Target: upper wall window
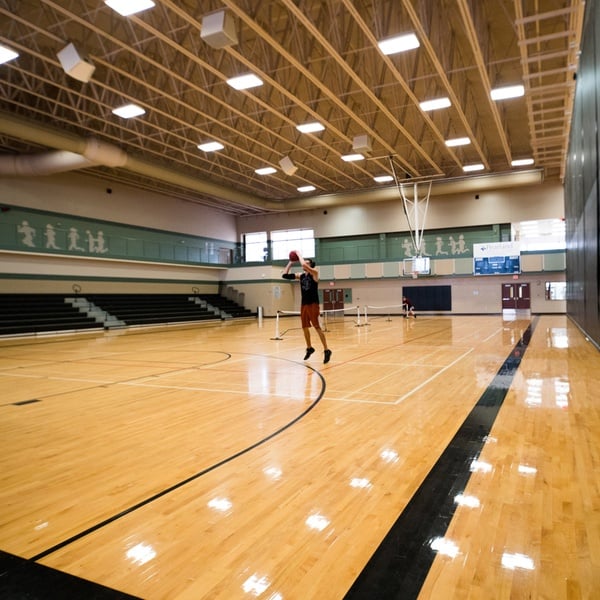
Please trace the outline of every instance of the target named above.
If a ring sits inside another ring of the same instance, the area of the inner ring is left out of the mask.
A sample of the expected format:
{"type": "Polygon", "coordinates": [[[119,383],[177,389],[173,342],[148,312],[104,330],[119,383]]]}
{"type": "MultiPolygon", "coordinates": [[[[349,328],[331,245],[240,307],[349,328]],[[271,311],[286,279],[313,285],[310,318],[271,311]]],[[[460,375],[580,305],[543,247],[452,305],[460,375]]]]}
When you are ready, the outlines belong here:
{"type": "Polygon", "coordinates": [[[273,260],[287,260],[291,250],[298,250],[304,258],[315,258],[315,241],[313,229],[290,229],[290,230],[271,231],[272,253],[273,260]]]}
{"type": "Polygon", "coordinates": [[[263,262],[268,259],[268,255],[267,232],[255,232],[253,233],[246,233],[244,236],[244,242],[245,262],[263,262]]]}
{"type": "Polygon", "coordinates": [[[559,250],[566,248],[565,222],[563,219],[547,219],[543,220],[524,221],[512,224],[512,235],[513,241],[520,241],[520,251],[536,251],[559,250]]]}
{"type": "Polygon", "coordinates": [[[566,282],[545,282],[545,292],[546,300],[562,300],[562,301],[566,300],[566,291],[567,289],[566,282]]]}

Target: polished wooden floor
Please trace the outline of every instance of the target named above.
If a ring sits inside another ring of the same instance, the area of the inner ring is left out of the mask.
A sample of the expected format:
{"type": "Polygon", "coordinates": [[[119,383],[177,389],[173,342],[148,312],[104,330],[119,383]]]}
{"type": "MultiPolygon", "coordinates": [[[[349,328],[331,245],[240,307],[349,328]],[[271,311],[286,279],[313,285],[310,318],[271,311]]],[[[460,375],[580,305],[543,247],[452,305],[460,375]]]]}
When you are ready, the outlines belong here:
{"type": "MultiPolygon", "coordinates": [[[[470,459],[465,489],[452,491],[453,512],[443,536],[427,542],[436,554],[419,583],[419,599],[600,599],[600,353],[564,315],[535,317],[532,335],[513,375],[503,374],[502,366],[532,322],[491,316],[420,317],[416,319],[379,316],[359,325],[351,318],[329,319],[326,329],[333,360],[323,366],[321,347],[304,363],[304,342],[295,316],[283,319],[278,337],[272,319],[195,326],[0,340],[0,551],[69,576],[74,576],[143,599],[205,599],[332,600],[344,598],[486,391],[507,382],[507,392],[480,449],[470,459]]],[[[56,588],[49,597],[70,597],[56,588]]],[[[400,590],[386,597],[410,598],[400,590]]]]}

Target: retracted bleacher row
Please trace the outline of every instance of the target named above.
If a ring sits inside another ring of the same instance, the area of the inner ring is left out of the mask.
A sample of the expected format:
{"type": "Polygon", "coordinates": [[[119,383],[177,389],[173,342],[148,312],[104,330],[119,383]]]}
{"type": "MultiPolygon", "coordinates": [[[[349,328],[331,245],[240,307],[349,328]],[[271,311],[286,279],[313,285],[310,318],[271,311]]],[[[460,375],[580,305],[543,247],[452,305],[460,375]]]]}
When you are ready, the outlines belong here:
{"type": "Polygon", "coordinates": [[[0,335],[8,335],[89,329],[103,327],[98,322],[65,303],[64,296],[52,294],[0,294],[0,335]]]}
{"type": "Polygon", "coordinates": [[[256,314],[217,294],[202,296],[191,296],[183,294],[94,294],[78,296],[72,296],[56,294],[0,294],[0,336],[34,334],[55,332],[118,328],[132,326],[155,325],[213,320],[220,320],[255,317],[256,314]]]}

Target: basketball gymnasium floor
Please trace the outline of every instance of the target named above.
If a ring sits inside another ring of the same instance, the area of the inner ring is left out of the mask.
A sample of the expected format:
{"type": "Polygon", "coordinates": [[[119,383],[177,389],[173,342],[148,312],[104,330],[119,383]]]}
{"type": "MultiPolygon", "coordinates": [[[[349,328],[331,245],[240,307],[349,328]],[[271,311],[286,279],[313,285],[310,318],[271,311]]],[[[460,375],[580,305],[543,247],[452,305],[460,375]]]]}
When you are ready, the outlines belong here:
{"type": "Polygon", "coordinates": [[[508,321],[499,316],[420,316],[416,319],[381,315],[359,324],[351,317],[329,319],[326,329],[333,360],[324,366],[318,339],[313,333],[314,355],[303,362],[304,344],[297,316],[285,318],[276,337],[274,319],[100,333],[0,340],[0,481],[0,597],[5,598],[82,598],[328,600],[342,599],[595,598],[600,590],[600,353],[563,314],[508,321]]]}

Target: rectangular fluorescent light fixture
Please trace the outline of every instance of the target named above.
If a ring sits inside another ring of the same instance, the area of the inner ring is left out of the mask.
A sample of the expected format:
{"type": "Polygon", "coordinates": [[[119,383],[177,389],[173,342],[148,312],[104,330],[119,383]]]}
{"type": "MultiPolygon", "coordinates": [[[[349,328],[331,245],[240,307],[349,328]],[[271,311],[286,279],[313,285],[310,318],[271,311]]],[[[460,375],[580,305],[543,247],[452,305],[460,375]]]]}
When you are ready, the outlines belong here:
{"type": "Polygon", "coordinates": [[[534,159],[532,158],[525,158],[527,159],[522,159],[512,160],[511,165],[514,167],[522,166],[526,166],[534,164],[534,159]]]}
{"type": "Polygon", "coordinates": [[[296,129],[302,133],[313,133],[325,130],[325,127],[321,123],[317,122],[310,122],[302,124],[296,126],[296,129]]]}
{"type": "Polygon", "coordinates": [[[145,113],[145,110],[139,106],[135,104],[128,104],[117,108],[112,111],[112,113],[123,118],[130,118],[142,115],[145,113]]]}
{"type": "Polygon", "coordinates": [[[216,141],[210,141],[212,142],[208,142],[200,144],[196,147],[201,150],[205,152],[212,152],[220,150],[224,148],[224,145],[216,141]]]}
{"type": "Polygon", "coordinates": [[[474,164],[468,165],[463,166],[463,171],[466,172],[470,172],[483,170],[485,168],[483,164],[479,163],[478,164],[474,164]]]}
{"type": "Polygon", "coordinates": [[[155,3],[151,0],[105,0],[105,4],[123,16],[129,16],[140,12],[155,6],[155,3]]]}
{"type": "Polygon", "coordinates": [[[461,138],[457,138],[447,139],[445,142],[446,146],[451,147],[466,145],[470,144],[471,142],[470,138],[466,137],[459,137],[461,138]]]}
{"type": "Polygon", "coordinates": [[[390,175],[382,175],[380,176],[376,176],[374,177],[374,181],[378,183],[383,183],[393,181],[394,178],[390,175]]]}
{"type": "Polygon", "coordinates": [[[357,153],[353,154],[345,155],[341,156],[342,160],[346,162],[352,162],[357,161],[364,160],[364,155],[357,153]]]}
{"type": "Polygon", "coordinates": [[[19,56],[19,54],[6,46],[0,45],[0,64],[5,63],[19,56]]]}
{"type": "Polygon", "coordinates": [[[378,47],[384,55],[390,55],[418,48],[420,44],[415,34],[413,33],[387,38],[378,42],[378,47]]]}
{"type": "Polygon", "coordinates": [[[256,171],[254,172],[259,175],[267,175],[271,174],[276,173],[276,169],[272,167],[265,167],[254,170],[256,171]]]}
{"type": "Polygon", "coordinates": [[[429,111],[444,108],[450,107],[451,105],[449,98],[445,97],[422,102],[420,104],[421,109],[424,111],[429,111]]]}
{"type": "Polygon", "coordinates": [[[297,188],[297,191],[302,193],[311,192],[316,190],[316,187],[311,185],[305,185],[307,186],[302,186],[297,188]]]}
{"type": "Polygon", "coordinates": [[[263,81],[255,75],[250,73],[251,74],[247,74],[234,77],[227,80],[227,84],[239,91],[248,89],[256,87],[263,85],[263,81]]]}
{"type": "Polygon", "coordinates": [[[496,88],[491,90],[491,97],[494,101],[524,96],[524,85],[515,85],[509,86],[496,88]]]}

